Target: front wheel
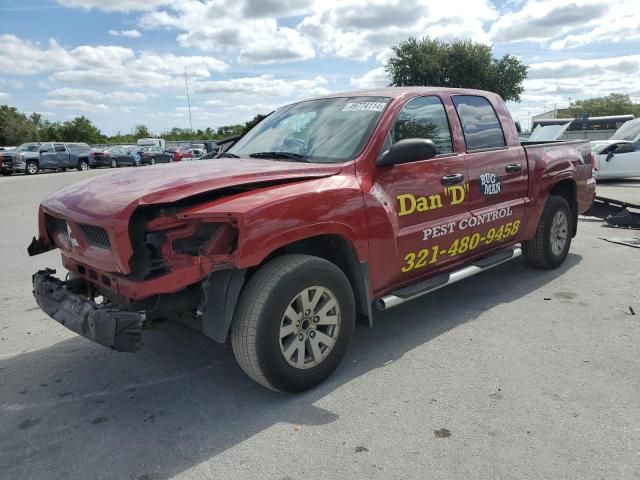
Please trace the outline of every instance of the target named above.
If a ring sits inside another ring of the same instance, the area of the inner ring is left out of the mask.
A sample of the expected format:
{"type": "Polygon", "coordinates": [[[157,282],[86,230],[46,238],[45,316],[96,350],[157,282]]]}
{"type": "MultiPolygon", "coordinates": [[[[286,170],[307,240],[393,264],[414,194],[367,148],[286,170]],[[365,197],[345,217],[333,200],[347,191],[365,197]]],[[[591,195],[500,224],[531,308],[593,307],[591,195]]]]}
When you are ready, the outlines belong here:
{"type": "Polygon", "coordinates": [[[152,157],[151,160],[151,165],[155,165],[156,164],[156,160],[155,157],[152,157]]]}
{"type": "Polygon", "coordinates": [[[32,175],[37,174],[39,170],[39,165],[35,162],[28,162],[26,166],[26,168],[25,173],[28,175],[32,175]]]}
{"type": "Polygon", "coordinates": [[[118,163],[116,159],[112,159],[111,162],[111,168],[118,168],[118,163]]]}
{"type": "Polygon", "coordinates": [[[530,264],[538,268],[553,269],[563,263],[569,251],[573,234],[573,228],[574,222],[572,210],[565,198],[551,194],[546,203],[534,238],[528,241],[523,242],[523,254],[530,264]]]}
{"type": "Polygon", "coordinates": [[[321,258],[305,255],[285,255],[269,262],[255,273],[243,290],[234,315],[231,337],[234,354],[241,367],[253,380],[267,388],[282,392],[300,392],[317,385],[327,378],[336,368],[345,354],[352,338],[355,325],[355,302],[351,286],[345,274],[334,264],[321,258]]]}

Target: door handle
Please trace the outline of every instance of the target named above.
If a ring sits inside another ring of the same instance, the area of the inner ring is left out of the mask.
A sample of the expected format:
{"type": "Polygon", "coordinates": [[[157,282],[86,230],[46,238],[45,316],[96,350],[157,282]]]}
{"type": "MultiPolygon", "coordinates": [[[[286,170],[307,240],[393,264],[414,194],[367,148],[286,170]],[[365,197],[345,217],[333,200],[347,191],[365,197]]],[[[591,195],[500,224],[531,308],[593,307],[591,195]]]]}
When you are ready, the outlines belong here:
{"type": "Polygon", "coordinates": [[[516,173],[521,171],[522,169],[522,165],[518,163],[514,163],[506,166],[505,169],[507,173],[516,173]]]}
{"type": "Polygon", "coordinates": [[[461,183],[463,179],[464,178],[462,173],[458,173],[454,174],[451,174],[441,177],[441,183],[446,186],[455,185],[461,183]]]}

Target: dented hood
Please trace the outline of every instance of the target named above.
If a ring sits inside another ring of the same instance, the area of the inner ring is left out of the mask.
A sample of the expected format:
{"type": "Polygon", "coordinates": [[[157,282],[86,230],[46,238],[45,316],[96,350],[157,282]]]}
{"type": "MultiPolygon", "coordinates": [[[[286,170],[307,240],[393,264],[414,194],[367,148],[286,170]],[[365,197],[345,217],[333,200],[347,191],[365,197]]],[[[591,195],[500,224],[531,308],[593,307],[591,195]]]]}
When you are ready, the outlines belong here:
{"type": "Polygon", "coordinates": [[[340,165],[309,164],[297,162],[288,162],[263,159],[245,159],[230,158],[193,162],[186,162],[135,168],[129,168],[76,183],[55,192],[42,202],[44,209],[75,221],[98,225],[109,224],[113,227],[126,225],[133,210],[141,205],[168,204],[197,195],[229,187],[256,184],[275,181],[292,181],[330,176],[338,173],[341,169],[340,165]]]}

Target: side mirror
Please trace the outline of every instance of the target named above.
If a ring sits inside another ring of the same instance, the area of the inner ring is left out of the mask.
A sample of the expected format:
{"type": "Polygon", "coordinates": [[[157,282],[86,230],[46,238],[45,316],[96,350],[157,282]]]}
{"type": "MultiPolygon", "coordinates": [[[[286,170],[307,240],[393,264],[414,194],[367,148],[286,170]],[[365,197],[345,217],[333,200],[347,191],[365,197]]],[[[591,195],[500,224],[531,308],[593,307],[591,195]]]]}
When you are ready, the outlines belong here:
{"type": "Polygon", "coordinates": [[[417,161],[426,160],[433,158],[437,155],[437,149],[435,145],[431,140],[425,139],[416,139],[407,139],[401,140],[391,146],[391,148],[379,155],[376,161],[376,165],[381,167],[392,166],[398,164],[408,163],[417,161]]]}

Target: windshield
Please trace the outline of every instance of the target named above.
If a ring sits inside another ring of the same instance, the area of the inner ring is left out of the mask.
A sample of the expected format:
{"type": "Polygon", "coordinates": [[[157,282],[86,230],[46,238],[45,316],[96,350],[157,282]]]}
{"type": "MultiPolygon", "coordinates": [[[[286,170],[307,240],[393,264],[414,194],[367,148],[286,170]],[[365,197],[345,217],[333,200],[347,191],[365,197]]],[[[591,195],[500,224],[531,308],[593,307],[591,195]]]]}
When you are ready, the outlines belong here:
{"type": "Polygon", "coordinates": [[[29,143],[27,144],[22,144],[14,150],[17,152],[34,152],[38,150],[39,146],[38,144],[29,143]]]}
{"type": "Polygon", "coordinates": [[[613,140],[624,140],[628,141],[635,142],[640,135],[640,119],[634,119],[626,122],[616,131],[610,139],[613,140]]]}
{"type": "Polygon", "coordinates": [[[287,106],[277,110],[258,124],[228,150],[229,154],[240,156],[254,156],[264,158],[279,158],[296,159],[321,163],[335,163],[354,159],[363,149],[389,100],[387,97],[348,97],[323,99],[307,101],[287,106]]]}

